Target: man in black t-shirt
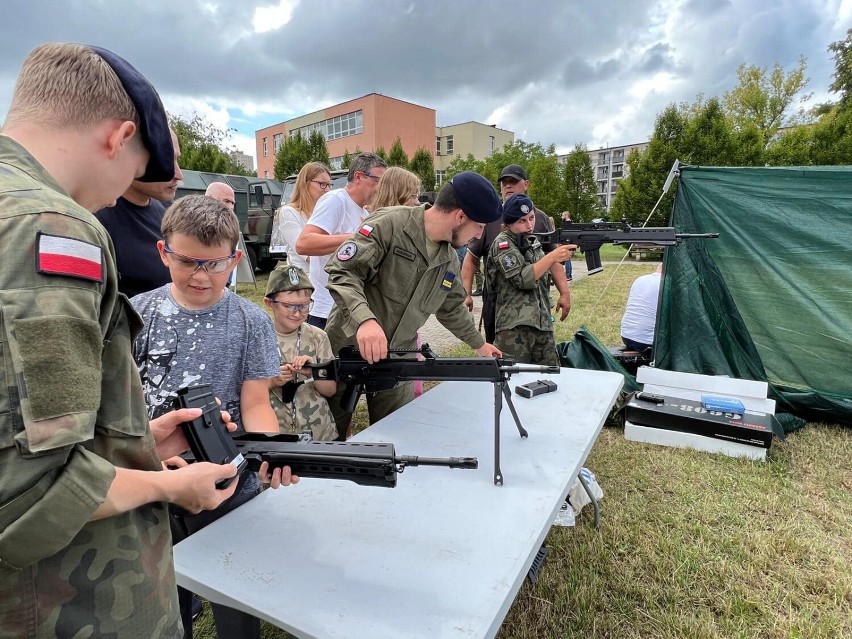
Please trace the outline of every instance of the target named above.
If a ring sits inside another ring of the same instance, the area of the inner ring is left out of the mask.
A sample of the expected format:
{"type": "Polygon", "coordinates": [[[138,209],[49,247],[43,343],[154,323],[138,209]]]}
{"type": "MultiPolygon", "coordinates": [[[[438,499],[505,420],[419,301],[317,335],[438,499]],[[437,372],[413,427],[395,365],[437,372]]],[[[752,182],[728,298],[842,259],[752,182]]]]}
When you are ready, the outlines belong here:
{"type": "Polygon", "coordinates": [[[175,197],[177,187],[183,176],[177,162],[181,152],[176,135],[172,130],[171,135],[175,156],[175,176],[171,181],[148,183],[135,180],[113,206],[98,210],[95,215],[110,235],[115,248],[116,262],[119,275],[118,289],[128,297],[155,289],[171,281],[168,270],[161,260],[157,248],[157,241],[162,239],[160,227],[166,208],[165,202],[170,203],[175,197]]]}

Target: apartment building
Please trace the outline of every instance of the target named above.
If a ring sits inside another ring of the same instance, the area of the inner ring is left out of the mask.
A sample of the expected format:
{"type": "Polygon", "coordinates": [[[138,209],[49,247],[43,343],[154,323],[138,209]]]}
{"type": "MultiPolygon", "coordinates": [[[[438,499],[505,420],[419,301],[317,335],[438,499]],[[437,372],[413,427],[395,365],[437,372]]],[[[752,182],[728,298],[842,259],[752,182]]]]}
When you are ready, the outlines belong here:
{"type": "Polygon", "coordinates": [[[314,129],[321,131],[325,137],[330,158],[331,168],[340,168],[345,152],[372,151],[382,147],[388,152],[398,136],[407,155],[411,158],[420,146],[430,151],[434,145],[434,133],[436,126],[436,113],[434,109],[379,94],[374,93],[342,103],[256,131],[257,173],[258,177],[274,177],[275,154],[286,135],[294,135],[298,132],[308,137],[314,129]]]}
{"type": "Polygon", "coordinates": [[[506,145],[514,143],[514,133],[497,127],[473,121],[435,128],[435,152],[434,164],[436,176],[436,187],[443,182],[447,168],[456,157],[466,157],[469,153],[479,160],[483,160],[506,145]]]}
{"type": "Polygon", "coordinates": [[[448,126],[436,127],[436,113],[434,109],[379,94],[374,93],[283,122],[256,131],[257,177],[274,177],[275,155],[286,136],[299,132],[308,137],[314,129],[321,131],[325,137],[332,169],[340,168],[345,152],[374,151],[382,146],[387,153],[398,136],[406,153],[411,159],[418,148],[422,147],[432,152],[437,185],[443,181],[447,168],[454,158],[471,154],[477,159],[484,159],[497,150],[514,141],[514,132],[473,121],[448,126]]]}
{"type": "Polygon", "coordinates": [[[619,182],[628,174],[627,157],[634,150],[643,151],[647,149],[649,142],[604,148],[588,151],[591,160],[597,186],[597,194],[600,205],[609,211],[611,207],[619,182]]]}

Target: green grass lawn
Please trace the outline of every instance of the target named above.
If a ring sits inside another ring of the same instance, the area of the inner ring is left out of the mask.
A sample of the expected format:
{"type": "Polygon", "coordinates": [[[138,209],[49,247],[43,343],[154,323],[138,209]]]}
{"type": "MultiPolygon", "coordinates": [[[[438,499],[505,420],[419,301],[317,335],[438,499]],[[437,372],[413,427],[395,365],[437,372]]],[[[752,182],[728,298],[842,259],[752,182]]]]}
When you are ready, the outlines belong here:
{"type": "MultiPolygon", "coordinates": [[[[604,429],[585,464],[596,473],[603,490],[601,529],[595,531],[589,506],[573,528],[553,528],[547,541],[550,552],[536,585],[523,585],[498,635],[498,639],[581,638],[725,638],[808,639],[852,637],[852,429],[813,423],[772,445],[767,463],[625,441],[621,429],[604,429]]],[[[557,341],[568,340],[580,325],[586,325],[605,344],[618,344],[620,318],[631,282],[639,275],[653,271],[657,264],[627,261],[621,267],[607,266],[603,273],[574,283],[573,310],[566,323],[557,323],[557,341]]],[[[196,624],[196,637],[213,637],[210,612],[196,624]]],[[[264,638],[287,637],[283,631],[264,623],[264,638]]],[[[469,348],[459,347],[452,354],[470,354],[469,348]]],[[[366,416],[355,417],[364,425],[366,416]]]]}

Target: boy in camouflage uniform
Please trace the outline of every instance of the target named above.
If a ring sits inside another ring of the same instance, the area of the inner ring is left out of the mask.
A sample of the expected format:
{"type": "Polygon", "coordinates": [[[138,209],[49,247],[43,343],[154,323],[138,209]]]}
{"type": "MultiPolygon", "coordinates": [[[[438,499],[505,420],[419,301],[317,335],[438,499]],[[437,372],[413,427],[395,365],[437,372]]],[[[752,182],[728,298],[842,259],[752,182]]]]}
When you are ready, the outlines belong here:
{"type": "Polygon", "coordinates": [[[556,351],[546,273],[562,269],[561,263],[573,254],[574,245],[562,245],[546,255],[537,238],[531,234],[535,223],[535,206],[526,195],[516,194],[506,200],[503,209],[503,228],[490,247],[486,264],[486,285],[494,297],[496,309],[496,323],[495,346],[518,362],[543,365],[560,365],[556,351]]]}
{"type": "Polygon", "coordinates": [[[269,394],[272,406],[278,418],[280,432],[300,434],[307,440],[331,441],[337,438],[337,430],[326,398],[334,396],[337,382],[328,380],[312,380],[312,370],[303,368],[306,363],[318,363],[328,361],[334,357],[329,338],[323,330],[305,322],[311,307],[311,295],[314,289],[308,276],[302,269],[293,266],[274,269],[270,274],[264,300],[265,305],[271,310],[281,359],[280,374],[270,380],[269,394]],[[284,402],[284,384],[305,382],[299,385],[291,402],[284,402]]]}
{"type": "Polygon", "coordinates": [[[166,499],[194,511],[218,506],[234,489],[216,490],[215,481],[234,475],[235,467],[203,463],[165,472],[160,461],[188,448],[177,424],[200,416],[199,408],[170,412],[148,424],[139,377],[131,356],[131,341],[142,322],[117,289],[117,274],[111,241],[91,212],[110,204],[136,179],[165,182],[173,177],[174,159],[165,112],[153,87],[127,62],[107,50],[75,44],[50,44],[36,48],[25,60],[0,137],[0,236],[4,264],[0,272],[0,380],[0,624],[0,637],[176,637],[180,631],[166,499]]]}

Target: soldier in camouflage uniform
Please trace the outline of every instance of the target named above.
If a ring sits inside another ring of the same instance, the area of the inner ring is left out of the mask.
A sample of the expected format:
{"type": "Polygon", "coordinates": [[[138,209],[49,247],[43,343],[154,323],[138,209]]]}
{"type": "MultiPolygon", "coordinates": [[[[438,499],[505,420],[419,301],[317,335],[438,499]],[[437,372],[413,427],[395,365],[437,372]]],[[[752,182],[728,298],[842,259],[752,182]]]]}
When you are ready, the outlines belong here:
{"type": "MultiPolygon", "coordinates": [[[[357,345],[363,357],[371,363],[387,357],[389,349],[411,349],[415,347],[417,333],[432,313],[453,334],[485,357],[502,355],[493,345],[484,342],[464,304],[464,292],[459,277],[459,263],[454,250],[481,234],[485,224],[499,217],[501,206],[494,187],[482,176],[473,172],[462,172],[446,183],[437,196],[433,207],[392,207],[373,214],[338,250],[326,267],[329,278],[328,288],[335,303],[326,329],[335,352],[347,345],[357,345]]],[[[367,398],[371,424],[413,399],[412,382],[407,382],[367,398]]],[[[339,439],[346,439],[352,415],[340,407],[344,387],[341,383],[337,393],[330,401],[337,425],[339,439]]]]}
{"type": "Polygon", "coordinates": [[[336,382],[328,380],[310,380],[312,373],[303,367],[308,362],[319,363],[333,359],[334,355],[328,337],[324,331],[305,322],[311,306],[311,294],[314,288],[307,274],[298,267],[284,265],[270,272],[264,303],[272,312],[281,361],[281,373],[270,380],[270,399],[278,420],[280,432],[299,434],[306,440],[330,441],[336,439],[337,433],[327,398],[333,396],[336,390],[336,382]],[[285,401],[284,385],[291,383],[300,383],[291,401],[285,401]]]}
{"type": "Polygon", "coordinates": [[[174,159],[165,113],[155,90],[131,65],[111,52],[81,45],[51,44],[35,49],[24,63],[0,138],[0,240],[4,263],[0,273],[0,352],[0,469],[0,635],[22,637],[175,637],[181,634],[165,499],[195,510],[218,506],[233,490],[216,491],[215,481],[235,474],[233,465],[195,464],[176,471],[164,471],[160,460],[187,449],[177,424],[200,415],[198,408],[174,412],[148,423],[139,377],[131,355],[131,340],[141,323],[125,297],[118,293],[115,261],[108,235],[90,212],[109,204],[141,174],[143,180],[166,181],[172,177],[174,159]]]}
{"type": "Polygon", "coordinates": [[[495,345],[518,362],[545,365],[560,365],[556,351],[546,273],[562,269],[561,262],[573,255],[574,245],[562,245],[546,255],[537,238],[531,234],[535,223],[534,205],[528,196],[516,194],[505,200],[503,212],[504,228],[491,245],[486,263],[486,285],[494,297],[496,309],[496,326],[495,345]]]}

